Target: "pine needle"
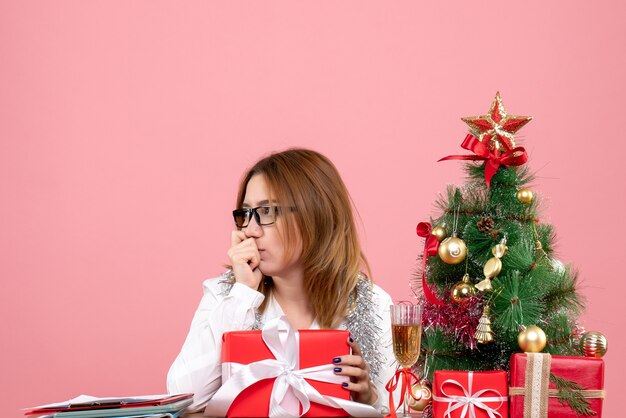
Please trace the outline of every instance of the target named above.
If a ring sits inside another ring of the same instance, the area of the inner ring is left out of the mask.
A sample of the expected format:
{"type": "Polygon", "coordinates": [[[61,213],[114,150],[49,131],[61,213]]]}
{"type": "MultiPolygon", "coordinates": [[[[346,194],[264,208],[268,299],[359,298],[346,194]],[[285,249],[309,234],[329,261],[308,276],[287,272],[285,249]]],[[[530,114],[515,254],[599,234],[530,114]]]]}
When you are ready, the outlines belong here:
{"type": "Polygon", "coordinates": [[[591,407],[588,400],[579,392],[585,389],[576,383],[572,381],[557,376],[551,373],[550,376],[550,381],[555,384],[558,392],[558,400],[563,405],[568,404],[572,410],[574,410],[577,414],[585,416],[593,416],[597,414],[591,407]]]}

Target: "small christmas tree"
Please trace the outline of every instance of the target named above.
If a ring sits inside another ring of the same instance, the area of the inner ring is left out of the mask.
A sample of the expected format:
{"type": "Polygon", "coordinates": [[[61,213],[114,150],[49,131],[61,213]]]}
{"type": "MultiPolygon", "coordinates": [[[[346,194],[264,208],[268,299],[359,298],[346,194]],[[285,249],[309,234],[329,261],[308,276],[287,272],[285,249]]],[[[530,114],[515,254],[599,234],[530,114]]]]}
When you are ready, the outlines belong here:
{"type": "Polygon", "coordinates": [[[445,196],[441,196],[436,205],[442,212],[438,218],[418,225],[418,235],[426,237],[426,246],[416,278],[411,282],[414,292],[424,300],[422,353],[418,370],[423,370],[430,381],[433,373],[437,369],[480,370],[508,369],[511,353],[525,351],[543,351],[553,354],[579,354],[576,338],[580,338],[576,320],[583,309],[582,297],[577,293],[577,273],[553,258],[554,232],[551,225],[542,223],[538,217],[538,200],[527,186],[533,179],[525,165],[528,156],[522,147],[516,146],[514,134],[530,121],[530,117],[507,115],[498,92],[487,115],[463,118],[471,129],[462,146],[472,154],[445,157],[441,160],[471,160],[467,165],[468,180],[463,187],[449,187],[445,196]]]}

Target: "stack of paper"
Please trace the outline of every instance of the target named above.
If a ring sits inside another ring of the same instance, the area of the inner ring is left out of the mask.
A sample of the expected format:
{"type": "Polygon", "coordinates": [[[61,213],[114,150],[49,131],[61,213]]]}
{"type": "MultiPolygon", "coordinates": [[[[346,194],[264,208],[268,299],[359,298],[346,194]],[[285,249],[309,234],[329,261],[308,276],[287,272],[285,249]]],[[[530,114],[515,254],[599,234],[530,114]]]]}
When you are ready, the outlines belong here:
{"type": "Polygon", "coordinates": [[[68,401],[29,408],[24,413],[31,418],[175,418],[182,414],[186,407],[192,403],[193,394],[179,394],[177,395],[156,395],[125,397],[115,397],[101,398],[85,395],[81,395],[68,401]]]}

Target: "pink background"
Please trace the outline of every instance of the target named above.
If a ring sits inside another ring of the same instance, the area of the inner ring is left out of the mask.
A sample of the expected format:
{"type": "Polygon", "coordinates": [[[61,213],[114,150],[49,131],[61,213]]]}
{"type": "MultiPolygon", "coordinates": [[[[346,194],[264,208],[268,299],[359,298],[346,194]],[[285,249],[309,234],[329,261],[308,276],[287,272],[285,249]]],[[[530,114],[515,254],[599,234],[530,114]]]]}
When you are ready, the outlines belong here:
{"type": "Polygon", "coordinates": [[[543,221],[553,223],[559,236],[559,258],[579,268],[588,305],[584,326],[605,332],[612,346],[606,358],[606,417],[617,416],[624,374],[623,343],[624,274],[622,270],[625,246],[623,102],[626,95],[625,10],[624,2],[522,2],[314,2],[6,1],[0,2],[0,224],[1,328],[0,395],[5,415],[19,416],[19,408],[65,399],[84,393],[99,395],[163,393],[166,373],[183,341],[201,293],[201,280],[219,274],[226,259],[236,185],[243,170],[262,154],[290,146],[310,146],[328,155],[341,171],[362,217],[364,245],[377,279],[397,300],[409,297],[408,283],[423,243],[414,233],[416,223],[435,213],[433,202],[449,183],[461,184],[464,176],[459,162],[435,163],[442,156],[459,152],[466,127],[459,118],[485,113],[498,89],[509,113],[536,117],[520,134],[538,178],[533,188],[544,202],[543,221]]]}

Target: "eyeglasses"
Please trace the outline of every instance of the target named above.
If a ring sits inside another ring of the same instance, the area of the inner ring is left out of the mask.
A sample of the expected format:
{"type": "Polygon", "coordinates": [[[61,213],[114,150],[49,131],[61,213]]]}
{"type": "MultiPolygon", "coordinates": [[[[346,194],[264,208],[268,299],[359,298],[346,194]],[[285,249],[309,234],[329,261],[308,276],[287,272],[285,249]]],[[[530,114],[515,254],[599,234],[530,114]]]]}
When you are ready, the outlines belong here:
{"type": "Polygon", "coordinates": [[[253,215],[258,225],[264,226],[273,224],[281,210],[281,208],[277,206],[262,206],[254,208],[247,208],[237,209],[232,212],[237,228],[243,228],[247,227],[253,215]]]}

